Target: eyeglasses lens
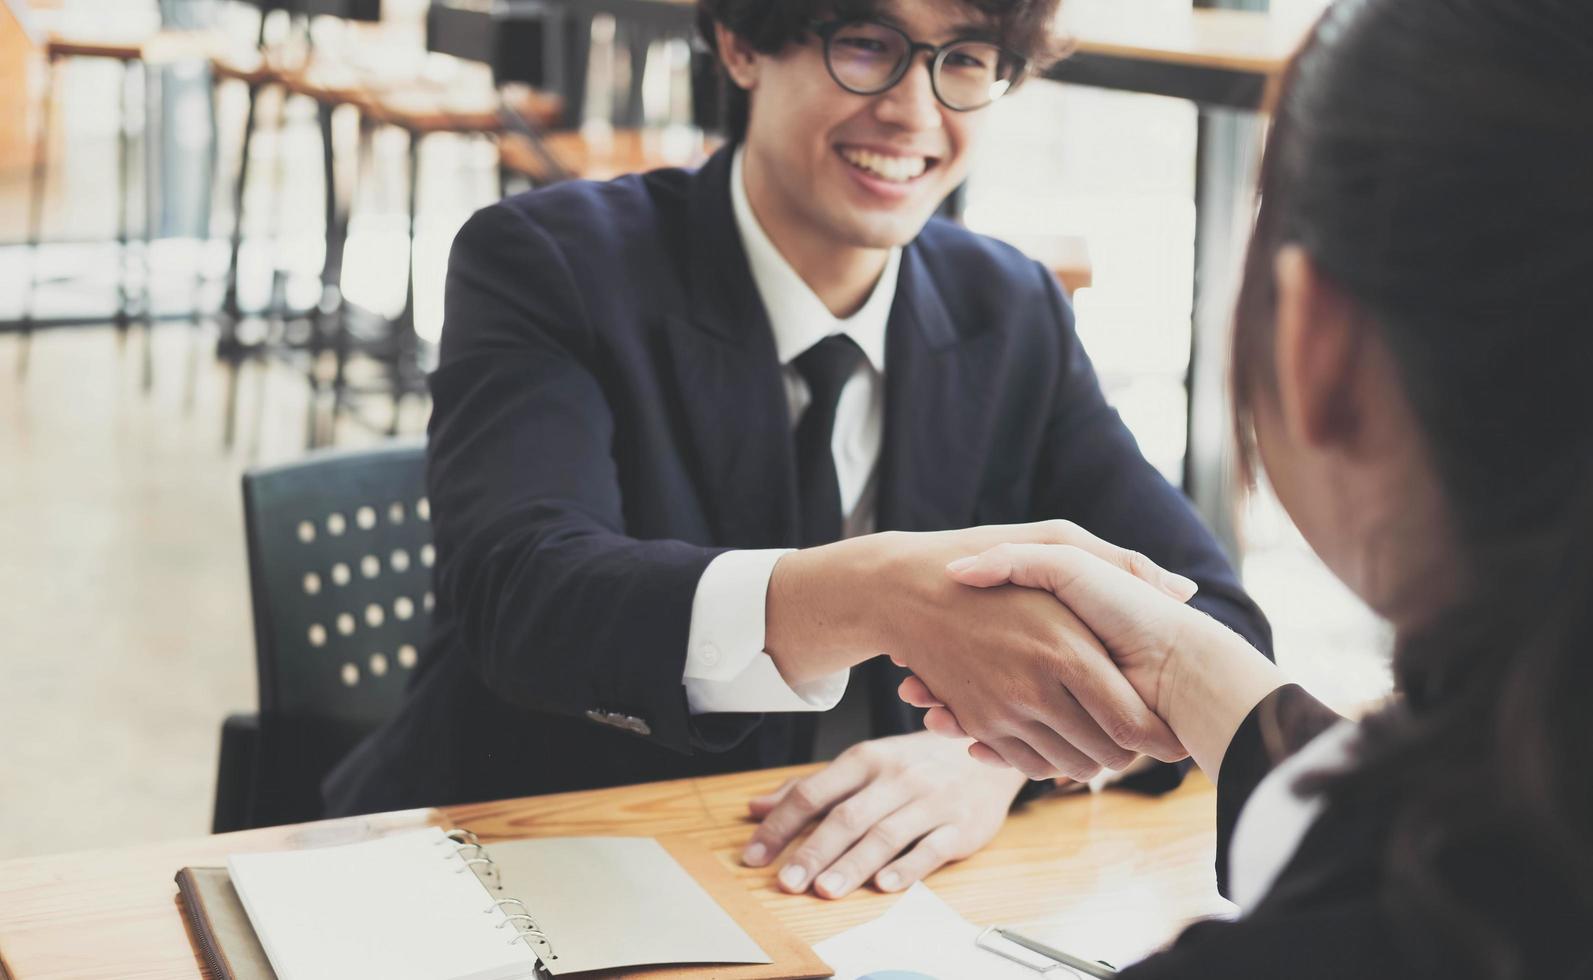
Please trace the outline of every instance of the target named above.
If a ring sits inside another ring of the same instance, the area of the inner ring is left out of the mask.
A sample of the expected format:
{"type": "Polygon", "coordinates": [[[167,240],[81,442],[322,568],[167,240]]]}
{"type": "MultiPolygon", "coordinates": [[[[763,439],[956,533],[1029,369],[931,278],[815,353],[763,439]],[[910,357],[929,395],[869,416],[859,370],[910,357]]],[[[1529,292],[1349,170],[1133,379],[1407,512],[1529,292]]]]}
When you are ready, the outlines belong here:
{"type": "MultiPolygon", "coordinates": [[[[840,26],[830,37],[826,49],[830,70],[843,87],[857,94],[877,94],[891,88],[903,75],[912,52],[911,43],[903,33],[885,25],[868,22],[858,22],[840,26]]],[[[956,43],[945,49],[933,65],[935,88],[941,100],[953,110],[970,110],[988,105],[1007,91],[1013,82],[1016,66],[1000,47],[986,42],[970,40],[956,43]]]]}
{"type": "Polygon", "coordinates": [[[1012,66],[1000,47],[984,42],[968,41],[951,46],[942,53],[935,81],[940,96],[952,109],[974,109],[990,104],[1006,92],[1012,82],[1012,66]]]}
{"type": "Polygon", "coordinates": [[[909,53],[909,42],[904,35],[883,25],[863,22],[842,26],[832,35],[827,49],[832,72],[844,86],[859,94],[874,94],[888,88],[897,78],[909,53]]]}

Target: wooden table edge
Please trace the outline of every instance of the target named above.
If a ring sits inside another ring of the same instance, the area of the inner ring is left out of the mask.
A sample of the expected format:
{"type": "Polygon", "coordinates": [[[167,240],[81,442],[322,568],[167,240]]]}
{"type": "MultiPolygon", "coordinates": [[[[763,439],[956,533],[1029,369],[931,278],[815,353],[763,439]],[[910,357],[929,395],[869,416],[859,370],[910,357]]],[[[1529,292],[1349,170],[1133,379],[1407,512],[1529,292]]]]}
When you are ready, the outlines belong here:
{"type": "MultiPolygon", "coordinates": [[[[814,943],[878,916],[900,897],[866,887],[839,902],[783,893],[773,881],[778,866],[756,869],[740,866],[739,852],[754,829],[746,799],[816,767],[808,766],[436,808],[423,808],[115,848],[88,849],[0,861],[0,961],[3,980],[142,977],[186,980],[203,975],[176,898],[175,876],[182,865],[221,863],[227,852],[346,842],[429,826],[470,826],[486,840],[568,834],[656,836],[686,834],[714,854],[772,914],[806,942],[814,943]],[[100,920],[99,945],[116,954],[107,964],[81,945],[81,919],[87,914],[100,920]]],[[[1192,918],[1227,910],[1215,895],[1212,865],[1215,791],[1197,774],[1180,789],[1156,800],[1118,790],[1037,800],[1015,811],[988,848],[935,874],[928,882],[939,896],[973,923],[1038,924],[1041,936],[1070,922],[1131,937],[1148,934],[1159,943],[1192,918]]]]}

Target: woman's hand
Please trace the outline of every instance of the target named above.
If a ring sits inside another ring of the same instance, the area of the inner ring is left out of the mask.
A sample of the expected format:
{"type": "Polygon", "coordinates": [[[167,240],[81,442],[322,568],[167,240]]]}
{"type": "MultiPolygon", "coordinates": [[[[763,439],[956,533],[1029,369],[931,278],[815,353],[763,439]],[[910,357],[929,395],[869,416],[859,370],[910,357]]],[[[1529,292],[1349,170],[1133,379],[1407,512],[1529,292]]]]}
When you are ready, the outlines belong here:
{"type": "Polygon", "coordinates": [[[1091,552],[1069,545],[1039,545],[1007,544],[949,564],[946,569],[953,579],[967,586],[987,588],[1010,584],[1049,592],[1080,618],[1107,650],[1118,668],[1147,706],[1165,720],[1168,709],[1166,675],[1170,652],[1178,647],[1180,634],[1189,627],[1192,619],[1207,619],[1202,614],[1091,552]]]}

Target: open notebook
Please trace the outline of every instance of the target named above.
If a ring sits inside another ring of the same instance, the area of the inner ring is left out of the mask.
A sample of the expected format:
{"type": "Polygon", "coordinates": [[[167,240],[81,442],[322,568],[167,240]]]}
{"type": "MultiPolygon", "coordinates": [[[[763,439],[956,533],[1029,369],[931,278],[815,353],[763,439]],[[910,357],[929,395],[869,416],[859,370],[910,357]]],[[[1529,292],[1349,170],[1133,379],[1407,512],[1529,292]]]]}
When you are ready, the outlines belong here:
{"type": "MultiPolygon", "coordinates": [[[[678,966],[633,972],[657,977],[707,975],[683,964],[716,964],[715,977],[805,978],[830,975],[810,950],[777,924],[707,852],[684,841],[647,838],[546,838],[480,845],[462,833],[428,829],[354,844],[298,851],[232,855],[228,862],[231,883],[278,980],[379,976],[389,980],[518,980],[663,964],[678,966]],[[768,951],[750,936],[744,924],[757,933],[768,951]],[[737,909],[733,918],[720,902],[737,909]]],[[[199,895],[202,905],[216,904],[209,893],[199,895]]]]}

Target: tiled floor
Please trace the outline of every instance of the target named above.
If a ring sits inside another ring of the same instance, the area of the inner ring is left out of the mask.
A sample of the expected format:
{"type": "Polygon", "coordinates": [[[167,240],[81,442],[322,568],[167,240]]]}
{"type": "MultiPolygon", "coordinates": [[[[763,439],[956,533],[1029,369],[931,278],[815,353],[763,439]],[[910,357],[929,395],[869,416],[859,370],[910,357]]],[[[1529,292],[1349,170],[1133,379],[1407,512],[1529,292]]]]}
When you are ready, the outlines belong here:
{"type": "MultiPolygon", "coordinates": [[[[140,336],[123,351],[108,327],[51,332],[36,339],[28,378],[17,381],[15,338],[0,336],[0,857],[125,843],[204,832],[208,826],[219,724],[227,712],[253,707],[252,641],[237,478],[246,465],[290,458],[302,451],[304,397],[300,380],[284,369],[245,372],[239,444],[229,452],[221,447],[223,374],[211,356],[214,334],[177,322],[156,329],[153,392],[139,390],[140,336]]],[[[1153,460],[1170,471],[1182,450],[1180,359],[1187,345],[1191,112],[1178,102],[1036,87],[994,127],[1023,150],[994,154],[974,184],[972,219],[983,228],[1018,230],[1025,223],[1089,236],[1097,286],[1077,298],[1081,330],[1118,403],[1153,460]]],[[[1386,636],[1312,557],[1265,498],[1251,507],[1245,568],[1249,584],[1275,622],[1281,661],[1336,704],[1349,706],[1387,691],[1386,636]]],[[[480,145],[440,140],[428,146],[417,283],[421,331],[437,331],[443,263],[454,229],[491,192],[490,164],[480,145]]],[[[253,191],[259,245],[246,256],[254,268],[283,263],[312,276],[319,263],[319,180],[312,136],[302,127],[262,146],[262,174],[281,162],[293,209],[273,209],[265,179],[253,191]],[[264,241],[273,223],[282,231],[274,247],[264,241]]],[[[106,115],[78,112],[64,135],[50,211],[56,235],[93,237],[111,226],[104,188],[115,142],[106,115]]],[[[389,271],[403,256],[396,166],[380,168],[354,230],[346,287],[354,297],[379,308],[401,299],[402,282],[389,271]]],[[[115,255],[101,247],[53,253],[56,273],[88,271],[99,286],[53,285],[45,299],[55,307],[103,308],[115,255]]],[[[161,308],[184,308],[197,260],[213,275],[223,254],[174,239],[156,253],[161,308]]],[[[0,174],[0,242],[22,236],[22,182],[0,174]]],[[[0,249],[0,319],[12,315],[24,267],[18,251],[0,249]]],[[[89,68],[66,97],[91,101],[107,79],[89,68]]],[[[339,434],[345,444],[374,438],[349,427],[339,434]]],[[[419,406],[404,428],[418,432],[425,420],[419,406]]]]}
{"type": "MultiPolygon", "coordinates": [[[[18,384],[13,368],[15,340],[0,342],[0,642],[0,857],[203,833],[208,827],[219,725],[227,711],[252,709],[254,697],[251,630],[238,479],[248,451],[226,452],[220,447],[222,375],[209,356],[214,336],[174,324],[156,332],[156,386],[149,395],[140,390],[136,340],[123,352],[109,328],[60,331],[37,339],[27,380],[18,384]],[[184,405],[191,369],[196,398],[184,405]]],[[[302,450],[302,387],[283,371],[251,372],[245,378],[242,432],[260,432],[258,459],[287,459],[302,450]]]]}

